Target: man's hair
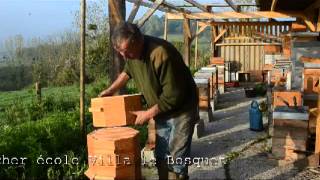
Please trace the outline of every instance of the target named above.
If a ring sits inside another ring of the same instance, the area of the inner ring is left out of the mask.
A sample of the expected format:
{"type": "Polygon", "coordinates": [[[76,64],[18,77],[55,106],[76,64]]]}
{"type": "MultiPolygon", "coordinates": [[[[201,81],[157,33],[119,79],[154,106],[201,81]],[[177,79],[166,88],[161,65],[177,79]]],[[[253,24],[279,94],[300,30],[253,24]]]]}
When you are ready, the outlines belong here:
{"type": "Polygon", "coordinates": [[[122,22],[116,26],[113,31],[112,37],[111,37],[112,42],[115,47],[118,47],[123,40],[127,40],[130,42],[134,42],[142,38],[142,34],[137,26],[137,25],[130,23],[126,22],[122,22]]]}

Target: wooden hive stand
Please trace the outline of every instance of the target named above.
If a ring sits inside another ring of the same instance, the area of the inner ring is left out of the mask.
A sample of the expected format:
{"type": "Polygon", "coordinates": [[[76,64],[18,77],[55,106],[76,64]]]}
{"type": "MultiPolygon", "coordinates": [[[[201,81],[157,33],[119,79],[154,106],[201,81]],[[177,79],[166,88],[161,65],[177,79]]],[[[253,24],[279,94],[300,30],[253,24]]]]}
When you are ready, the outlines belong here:
{"type": "Polygon", "coordinates": [[[117,127],[113,128],[104,128],[94,131],[87,135],[88,158],[89,166],[88,170],[85,173],[88,178],[93,179],[128,179],[137,180],[141,179],[141,164],[138,131],[128,127],[117,127]]]}

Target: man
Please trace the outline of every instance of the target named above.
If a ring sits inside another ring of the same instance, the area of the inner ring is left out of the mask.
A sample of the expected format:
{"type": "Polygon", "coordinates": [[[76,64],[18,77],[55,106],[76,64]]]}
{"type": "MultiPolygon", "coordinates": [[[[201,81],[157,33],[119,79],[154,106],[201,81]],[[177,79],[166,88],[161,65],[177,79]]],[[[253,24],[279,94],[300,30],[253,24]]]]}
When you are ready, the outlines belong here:
{"type": "Polygon", "coordinates": [[[178,158],[183,160],[189,156],[192,137],[194,126],[198,118],[198,99],[196,86],[189,69],[184,63],[180,54],[174,46],[165,40],[145,35],[142,34],[136,25],[128,23],[122,23],[114,29],[112,40],[115,49],[127,60],[123,71],[109,88],[100,93],[100,97],[112,95],[122,87],[124,87],[127,81],[132,77],[138,89],[143,95],[149,107],[147,110],[131,112],[137,116],[135,124],[140,125],[147,123],[149,119],[154,118],[156,125],[156,145],[155,149],[156,159],[156,165],[158,169],[159,179],[187,179],[188,167],[188,163],[173,163],[178,158]]]}

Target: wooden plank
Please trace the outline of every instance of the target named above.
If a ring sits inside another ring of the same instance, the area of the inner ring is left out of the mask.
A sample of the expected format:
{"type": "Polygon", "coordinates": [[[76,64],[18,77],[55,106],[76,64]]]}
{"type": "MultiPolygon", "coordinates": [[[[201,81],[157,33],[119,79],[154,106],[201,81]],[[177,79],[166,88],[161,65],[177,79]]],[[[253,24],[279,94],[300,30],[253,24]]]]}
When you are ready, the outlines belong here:
{"type": "MultiPolygon", "coordinates": [[[[187,18],[192,19],[197,19],[201,20],[206,19],[226,19],[230,18],[239,19],[243,19],[243,18],[247,19],[272,18],[283,18],[300,17],[304,17],[304,16],[303,12],[299,12],[295,11],[292,12],[288,11],[277,12],[269,11],[259,11],[255,12],[227,12],[211,13],[205,12],[195,13],[191,13],[187,14],[187,18]]],[[[183,17],[182,13],[168,13],[168,18],[171,19],[183,19],[183,17]]]]}
{"type": "Polygon", "coordinates": [[[153,5],[143,16],[138,22],[137,25],[138,23],[138,27],[142,27],[144,24],[153,14],[159,7],[164,1],[165,0],[156,0],[153,5]]]}
{"type": "Polygon", "coordinates": [[[201,10],[205,12],[208,12],[208,9],[206,7],[199,3],[193,0],[183,0],[193,5],[201,10]]]}
{"type": "Polygon", "coordinates": [[[133,22],[138,11],[142,0],[137,0],[134,4],[134,5],[131,11],[127,21],[131,23],[133,22]]]}

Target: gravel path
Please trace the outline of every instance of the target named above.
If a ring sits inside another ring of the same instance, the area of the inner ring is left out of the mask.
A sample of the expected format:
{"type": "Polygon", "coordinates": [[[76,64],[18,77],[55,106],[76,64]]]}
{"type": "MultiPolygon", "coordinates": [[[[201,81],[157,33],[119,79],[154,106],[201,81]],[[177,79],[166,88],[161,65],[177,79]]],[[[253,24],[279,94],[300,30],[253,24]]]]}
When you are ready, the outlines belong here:
{"type": "MultiPolygon", "coordinates": [[[[320,179],[320,168],[310,169],[299,169],[290,164],[283,166],[278,166],[277,161],[269,158],[271,147],[271,138],[268,138],[266,131],[256,132],[249,130],[249,116],[248,109],[253,99],[260,101],[266,100],[263,98],[245,98],[244,89],[232,89],[223,94],[219,98],[219,102],[217,106],[217,110],[213,113],[213,121],[205,124],[205,136],[197,140],[193,140],[191,156],[195,163],[189,167],[189,173],[190,179],[292,179],[296,180],[305,179],[320,179]]],[[[157,173],[155,168],[143,168],[142,172],[146,179],[157,179],[157,173]]],[[[264,120],[264,126],[268,122],[264,120]]]]}

